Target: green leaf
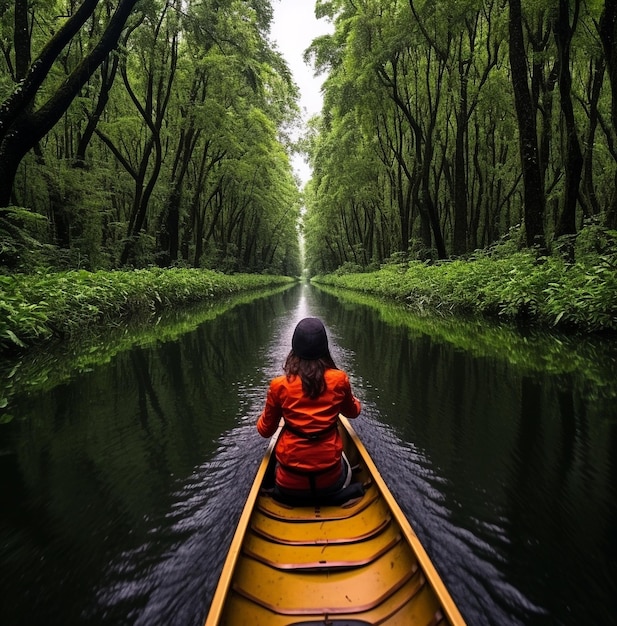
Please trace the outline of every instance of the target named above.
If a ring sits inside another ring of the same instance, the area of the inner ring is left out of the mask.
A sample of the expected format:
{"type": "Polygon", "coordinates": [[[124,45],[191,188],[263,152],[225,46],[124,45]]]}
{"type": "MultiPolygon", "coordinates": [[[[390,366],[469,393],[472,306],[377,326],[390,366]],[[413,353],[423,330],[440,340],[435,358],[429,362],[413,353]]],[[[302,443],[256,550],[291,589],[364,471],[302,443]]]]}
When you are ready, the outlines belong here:
{"type": "Polygon", "coordinates": [[[24,348],[28,346],[24,343],[16,336],[14,332],[10,330],[6,330],[5,332],[6,336],[10,339],[17,345],[24,348]]]}
{"type": "Polygon", "coordinates": [[[4,415],[0,415],[0,424],[6,424],[10,422],[15,418],[12,414],[2,414],[4,415]]]}

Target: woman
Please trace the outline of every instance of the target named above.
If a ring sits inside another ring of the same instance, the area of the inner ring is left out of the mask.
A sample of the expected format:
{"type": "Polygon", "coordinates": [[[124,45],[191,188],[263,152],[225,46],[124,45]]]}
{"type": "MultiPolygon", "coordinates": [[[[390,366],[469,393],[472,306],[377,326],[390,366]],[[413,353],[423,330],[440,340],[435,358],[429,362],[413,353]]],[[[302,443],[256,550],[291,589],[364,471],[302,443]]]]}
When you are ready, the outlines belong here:
{"type": "Polygon", "coordinates": [[[360,413],[361,403],[352,393],[349,379],[344,371],[337,369],[330,354],[325,327],[319,319],[311,317],[300,320],[294,331],[291,350],[284,365],[285,374],[273,379],[270,384],[264,409],[257,422],[258,432],[264,437],[272,437],[283,418],[284,427],[276,446],[276,495],[284,499],[308,497],[327,498],[347,487],[351,478],[350,468],[344,457],[342,441],[337,427],[339,413],[353,419],[360,413]]]}

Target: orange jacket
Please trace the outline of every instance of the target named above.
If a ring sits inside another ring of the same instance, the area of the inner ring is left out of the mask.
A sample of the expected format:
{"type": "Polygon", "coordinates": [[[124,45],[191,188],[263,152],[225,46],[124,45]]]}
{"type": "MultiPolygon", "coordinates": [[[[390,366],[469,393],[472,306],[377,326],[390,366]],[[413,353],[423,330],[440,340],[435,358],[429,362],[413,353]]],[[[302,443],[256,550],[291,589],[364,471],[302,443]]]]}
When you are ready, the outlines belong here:
{"type": "Polygon", "coordinates": [[[266,438],[274,434],[282,418],[295,431],[308,435],[324,432],[322,436],[314,440],[306,439],[285,427],[279,438],[276,449],[277,466],[276,479],[280,486],[290,489],[307,489],[309,485],[308,476],[297,471],[319,472],[315,475],[317,488],[324,488],[334,483],[340,475],[340,463],[342,452],[342,440],[335,426],[340,413],[351,419],[357,417],[361,409],[361,403],[353,396],[347,373],[337,369],[327,369],[325,373],[326,391],[316,399],[311,399],[304,395],[300,376],[294,376],[289,381],[285,375],[273,379],[270,384],[264,409],[257,422],[258,433],[266,438]]]}

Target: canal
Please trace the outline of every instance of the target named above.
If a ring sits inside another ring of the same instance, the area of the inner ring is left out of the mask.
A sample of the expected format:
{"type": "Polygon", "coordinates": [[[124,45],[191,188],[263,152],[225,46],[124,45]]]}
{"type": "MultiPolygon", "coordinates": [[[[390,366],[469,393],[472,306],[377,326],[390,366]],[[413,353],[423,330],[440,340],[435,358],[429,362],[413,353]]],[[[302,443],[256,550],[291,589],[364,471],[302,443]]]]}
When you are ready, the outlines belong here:
{"type": "MultiPolygon", "coordinates": [[[[0,426],[0,622],[3,626],[74,625],[202,625],[234,527],[266,444],[254,430],[269,379],[280,373],[296,321],[306,316],[320,316],[328,328],[334,361],[347,371],[364,410],[354,424],[470,625],[614,624],[617,607],[617,347],[615,338],[573,338],[467,320],[419,318],[356,296],[337,294],[302,285],[229,307],[220,314],[202,315],[202,321],[175,337],[154,331],[152,340],[138,342],[78,369],[54,383],[15,392],[10,399],[10,416],[0,426]]],[[[40,377],[52,379],[53,368],[40,377]]]]}

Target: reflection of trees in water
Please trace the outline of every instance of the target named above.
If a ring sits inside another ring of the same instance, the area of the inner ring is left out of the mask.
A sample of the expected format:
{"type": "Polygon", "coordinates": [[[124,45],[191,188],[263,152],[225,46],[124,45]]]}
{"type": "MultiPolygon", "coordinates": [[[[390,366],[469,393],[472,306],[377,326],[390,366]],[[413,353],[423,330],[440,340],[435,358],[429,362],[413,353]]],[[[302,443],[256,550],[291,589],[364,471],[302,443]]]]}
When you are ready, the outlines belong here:
{"type": "MultiPolygon", "coordinates": [[[[339,313],[349,310],[355,317],[357,310],[364,310],[364,317],[375,325],[390,328],[385,334],[389,336],[391,331],[400,332],[416,341],[429,338],[431,343],[444,345],[449,350],[462,351],[468,356],[510,366],[510,370],[516,375],[559,375],[554,384],[578,388],[578,394],[590,399],[616,400],[617,396],[617,344],[611,336],[563,334],[530,327],[518,327],[512,324],[501,324],[481,318],[465,318],[448,314],[442,317],[434,315],[421,316],[414,314],[399,304],[388,304],[374,297],[342,290],[333,297],[331,289],[320,286],[320,294],[323,300],[332,302],[331,307],[339,313]]],[[[377,343],[384,331],[379,331],[376,337],[361,329],[355,331],[354,341],[366,340],[377,343]]],[[[344,319],[340,324],[348,324],[344,319]]]]}
{"type": "MultiPolygon", "coordinates": [[[[330,307],[337,327],[344,328],[347,345],[355,351],[353,372],[370,383],[363,396],[376,405],[381,421],[394,427],[401,439],[412,444],[419,457],[410,460],[410,472],[434,481],[433,487],[454,526],[470,529],[473,539],[472,550],[481,567],[494,568],[492,579],[508,581],[528,602],[530,611],[546,612],[561,621],[566,603],[574,613],[581,615],[580,579],[594,581],[585,593],[598,594],[583,607],[592,622],[606,623],[606,582],[599,583],[601,571],[616,553],[614,493],[617,439],[606,435],[617,431],[609,425],[617,419],[615,371],[614,347],[587,339],[541,336],[498,328],[481,337],[472,332],[479,327],[461,321],[459,329],[454,321],[412,320],[407,327],[404,312],[390,318],[388,309],[379,317],[372,307],[345,307],[329,296],[338,305],[330,307]],[[436,335],[430,335],[431,324],[436,327],[436,335]],[[424,323],[427,333],[417,330],[424,323]]],[[[512,623],[528,623],[529,616],[517,602],[505,612],[512,616],[512,623]]],[[[431,513],[417,525],[435,534],[444,522],[431,513]]],[[[494,588],[489,604],[502,605],[506,599],[494,588]]],[[[407,497],[426,496],[415,491],[407,497]]]]}
{"type": "Polygon", "coordinates": [[[149,423],[148,406],[152,406],[155,413],[164,421],[165,416],[157,397],[152,380],[150,369],[150,363],[146,358],[142,348],[138,347],[131,351],[130,358],[134,368],[135,380],[139,402],[139,409],[138,414],[143,427],[147,428],[149,423]]]}
{"type": "MultiPolygon", "coordinates": [[[[179,501],[176,492],[189,482],[190,489],[201,490],[203,486],[191,482],[195,473],[217,449],[220,435],[236,426],[242,406],[237,383],[260,373],[259,352],[270,338],[272,317],[284,315],[286,302],[280,294],[237,307],[173,341],[154,343],[122,352],[107,362],[49,391],[16,397],[15,410],[18,417],[4,428],[6,451],[0,458],[3,471],[3,506],[0,518],[0,543],[6,546],[15,539],[14,563],[19,575],[0,592],[13,600],[7,620],[18,624],[32,614],[65,623],[77,623],[80,614],[104,580],[113,596],[115,576],[146,577],[151,564],[174,552],[182,529],[160,531],[154,545],[152,532],[168,528],[179,501]],[[133,568],[144,568],[143,574],[108,571],[112,563],[126,562],[133,568]],[[39,589],[35,603],[22,589],[39,589]]],[[[121,623],[128,609],[121,602],[108,613],[110,623],[121,623]]]]}
{"type": "MultiPolygon", "coordinates": [[[[148,429],[154,417],[164,423],[173,422],[174,427],[166,429],[165,438],[177,436],[186,442],[196,438],[206,444],[207,424],[217,425],[223,430],[227,416],[235,416],[240,405],[233,382],[248,372],[257,371],[261,364],[257,361],[259,349],[267,339],[267,323],[271,314],[271,305],[258,301],[239,307],[183,336],[179,340],[131,350],[129,356],[132,372],[126,372],[134,383],[123,386],[127,392],[127,403],[136,402],[141,426],[148,429]]],[[[156,436],[149,430],[148,435],[156,436]]]]}

